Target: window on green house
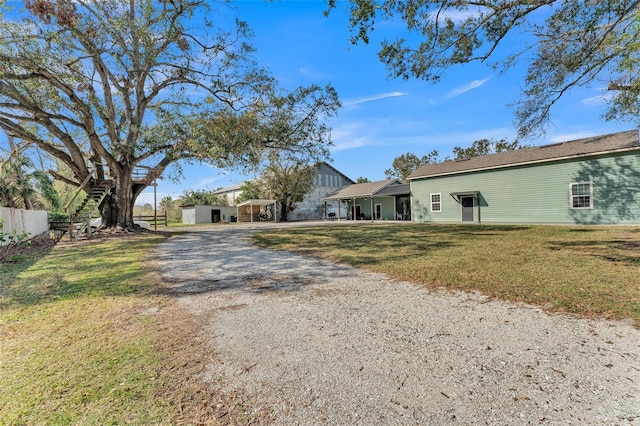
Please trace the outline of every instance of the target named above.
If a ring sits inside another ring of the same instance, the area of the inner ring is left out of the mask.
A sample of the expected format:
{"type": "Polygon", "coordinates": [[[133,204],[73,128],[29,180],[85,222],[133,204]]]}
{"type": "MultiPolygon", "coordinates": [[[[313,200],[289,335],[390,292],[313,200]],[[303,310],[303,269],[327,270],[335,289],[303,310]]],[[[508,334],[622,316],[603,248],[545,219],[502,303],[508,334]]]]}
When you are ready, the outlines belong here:
{"type": "Polygon", "coordinates": [[[593,186],[592,182],[581,182],[577,183],[570,183],[570,196],[571,208],[576,209],[589,209],[593,208],[593,186]]]}
{"type": "Polygon", "coordinates": [[[433,193],[435,194],[430,194],[431,202],[431,212],[442,212],[441,195],[440,193],[433,193]]]}

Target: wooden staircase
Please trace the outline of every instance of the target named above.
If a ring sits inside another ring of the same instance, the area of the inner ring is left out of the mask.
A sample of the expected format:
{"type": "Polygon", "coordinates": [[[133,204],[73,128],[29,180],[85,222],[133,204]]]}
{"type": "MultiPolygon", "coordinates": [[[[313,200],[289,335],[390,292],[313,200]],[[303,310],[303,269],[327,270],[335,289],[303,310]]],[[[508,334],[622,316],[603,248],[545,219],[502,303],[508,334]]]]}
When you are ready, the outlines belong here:
{"type": "MultiPolygon", "coordinates": [[[[95,171],[87,175],[75,192],[73,196],[67,203],[64,208],[65,212],[69,212],[69,220],[62,222],[50,221],[50,230],[56,231],[56,234],[60,234],[59,240],[67,231],[72,238],[79,232],[84,232],[89,224],[89,219],[92,214],[99,210],[100,206],[115,184],[112,180],[99,180],[95,171]],[[73,203],[81,192],[86,192],[86,196],[74,212],[71,211],[73,203]],[[86,212],[85,209],[92,200],[96,207],[90,212],[86,212]],[[82,223],[82,226],[76,225],[82,223]]],[[[144,187],[148,185],[146,178],[151,168],[143,166],[136,166],[133,171],[132,175],[134,191],[137,185],[144,187]]]]}
{"type": "Polygon", "coordinates": [[[64,234],[68,232],[72,240],[75,239],[77,233],[85,232],[89,225],[88,221],[90,218],[88,214],[82,215],[86,207],[91,201],[95,202],[96,211],[109,193],[113,185],[112,180],[95,180],[91,188],[85,190],[85,186],[89,183],[90,175],[80,186],[73,197],[65,207],[65,210],[69,209],[69,220],[64,222],[50,222],[50,229],[59,234],[55,239],[60,240],[64,234]],[[83,189],[88,193],[83,200],[72,214],[69,208],[77,196],[83,189]]]}
{"type": "Polygon", "coordinates": [[[112,181],[108,180],[97,181],[93,186],[88,192],[85,198],[70,217],[71,223],[74,223],[80,216],[80,214],[89,202],[93,200],[96,206],[99,207],[102,202],[109,192],[112,187],[112,181]]]}

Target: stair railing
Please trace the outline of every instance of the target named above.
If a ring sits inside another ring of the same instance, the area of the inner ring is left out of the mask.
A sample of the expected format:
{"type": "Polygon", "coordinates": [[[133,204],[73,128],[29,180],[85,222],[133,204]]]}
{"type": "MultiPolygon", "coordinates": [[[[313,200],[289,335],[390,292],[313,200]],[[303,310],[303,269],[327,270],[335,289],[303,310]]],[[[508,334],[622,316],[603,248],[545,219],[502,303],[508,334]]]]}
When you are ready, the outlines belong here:
{"type": "Polygon", "coordinates": [[[72,197],[66,204],[64,207],[64,211],[68,211],[69,215],[69,220],[71,221],[73,220],[72,215],[71,207],[73,203],[82,190],[84,190],[85,187],[92,177],[92,174],[88,174],[81,184],[74,193],[72,197]]]}

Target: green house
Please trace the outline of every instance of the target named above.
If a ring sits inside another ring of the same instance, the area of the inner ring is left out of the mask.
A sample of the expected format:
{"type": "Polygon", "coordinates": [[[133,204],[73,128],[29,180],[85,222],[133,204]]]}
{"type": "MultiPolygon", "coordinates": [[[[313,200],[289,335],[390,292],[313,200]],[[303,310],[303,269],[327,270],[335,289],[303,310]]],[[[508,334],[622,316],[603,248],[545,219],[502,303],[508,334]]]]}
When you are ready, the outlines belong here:
{"type": "Polygon", "coordinates": [[[637,130],[618,133],[476,157],[427,165],[419,168],[409,176],[412,198],[411,208],[413,221],[422,222],[508,223],[521,224],[640,224],[640,143],[637,130]]]}

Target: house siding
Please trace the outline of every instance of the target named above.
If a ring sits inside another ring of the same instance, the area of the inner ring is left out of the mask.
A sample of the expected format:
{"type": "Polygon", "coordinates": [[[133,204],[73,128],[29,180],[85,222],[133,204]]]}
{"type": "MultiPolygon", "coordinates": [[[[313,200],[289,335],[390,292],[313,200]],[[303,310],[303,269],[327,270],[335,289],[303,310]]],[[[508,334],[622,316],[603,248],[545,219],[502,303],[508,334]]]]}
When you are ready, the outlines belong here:
{"type": "Polygon", "coordinates": [[[592,157],[587,159],[558,161],[525,166],[517,166],[500,169],[418,179],[411,182],[413,198],[412,204],[413,220],[420,222],[461,222],[461,206],[449,193],[468,191],[479,191],[477,204],[474,208],[474,222],[490,223],[589,224],[640,224],[640,155],[625,153],[592,157]],[[571,209],[570,204],[570,183],[593,182],[593,209],[571,209]],[[432,193],[442,193],[442,212],[430,212],[430,197],[432,193]]]}
{"type": "Polygon", "coordinates": [[[374,210],[376,204],[381,204],[382,211],[382,215],[381,220],[395,220],[395,216],[396,212],[395,207],[395,197],[375,197],[374,200],[374,210]]]}
{"type": "MultiPolygon", "coordinates": [[[[324,204],[323,197],[324,197],[347,185],[353,184],[353,182],[332,168],[323,163],[320,163],[314,180],[314,184],[310,192],[304,196],[303,200],[297,203],[296,208],[288,217],[289,220],[307,220],[320,219],[324,217],[324,204]]],[[[329,202],[327,206],[327,213],[333,212],[337,214],[338,210],[338,204],[329,202]]]]}

